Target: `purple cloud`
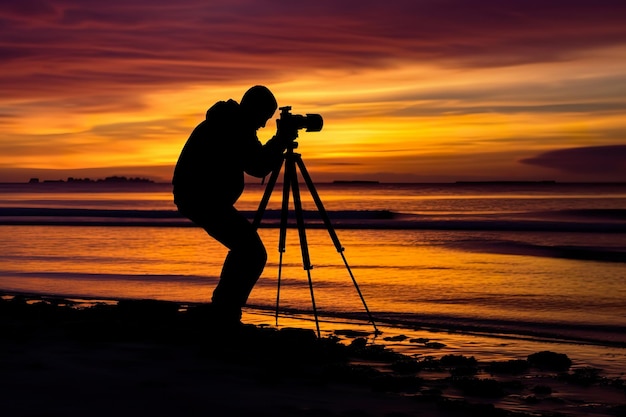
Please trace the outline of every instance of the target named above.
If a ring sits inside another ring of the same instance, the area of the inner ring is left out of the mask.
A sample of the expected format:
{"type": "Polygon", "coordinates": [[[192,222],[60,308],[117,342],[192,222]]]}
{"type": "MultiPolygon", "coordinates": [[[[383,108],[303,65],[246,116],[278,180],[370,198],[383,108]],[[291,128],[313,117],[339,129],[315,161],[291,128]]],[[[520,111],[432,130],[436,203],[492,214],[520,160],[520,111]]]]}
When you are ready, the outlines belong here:
{"type": "Polygon", "coordinates": [[[606,146],[594,146],[574,148],[555,150],[543,153],[531,158],[524,159],[520,161],[525,164],[554,169],[567,173],[572,173],[586,175],[610,174],[613,178],[617,178],[621,177],[626,180],[626,145],[608,145],[606,146]]]}
{"type": "Polygon", "coordinates": [[[191,0],[111,1],[21,0],[0,9],[0,58],[4,62],[0,74],[0,87],[6,96],[21,98],[35,95],[56,95],[69,88],[102,92],[116,86],[137,88],[195,82],[271,79],[290,71],[295,73],[313,68],[341,68],[350,69],[393,65],[399,61],[432,62],[450,66],[483,67],[568,59],[588,49],[626,44],[626,3],[619,1],[541,1],[505,2],[494,0],[471,2],[461,0],[439,1],[400,0],[389,3],[369,0],[350,1],[280,2],[266,0],[214,1],[191,0]]]}

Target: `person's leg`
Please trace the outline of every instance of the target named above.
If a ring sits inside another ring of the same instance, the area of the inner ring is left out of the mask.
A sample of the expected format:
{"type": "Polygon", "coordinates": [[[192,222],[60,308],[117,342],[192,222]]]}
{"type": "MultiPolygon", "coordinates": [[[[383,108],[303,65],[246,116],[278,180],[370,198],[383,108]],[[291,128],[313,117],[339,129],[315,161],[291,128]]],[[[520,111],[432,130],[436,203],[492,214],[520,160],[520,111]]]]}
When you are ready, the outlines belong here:
{"type": "Polygon", "coordinates": [[[207,230],[210,235],[230,249],[223,266],[218,284],[214,291],[212,299],[213,303],[221,305],[236,305],[240,308],[244,306],[253,288],[264,269],[267,259],[267,252],[256,230],[247,219],[233,208],[224,219],[217,229],[207,230]]]}
{"type": "Polygon", "coordinates": [[[188,216],[194,222],[205,229],[207,233],[228,248],[229,252],[225,260],[220,277],[220,281],[214,291],[212,301],[215,307],[224,311],[224,315],[237,315],[240,319],[241,309],[245,304],[249,295],[261,274],[267,261],[267,252],[256,230],[246,218],[233,207],[228,207],[218,210],[204,211],[199,214],[188,216]]]}

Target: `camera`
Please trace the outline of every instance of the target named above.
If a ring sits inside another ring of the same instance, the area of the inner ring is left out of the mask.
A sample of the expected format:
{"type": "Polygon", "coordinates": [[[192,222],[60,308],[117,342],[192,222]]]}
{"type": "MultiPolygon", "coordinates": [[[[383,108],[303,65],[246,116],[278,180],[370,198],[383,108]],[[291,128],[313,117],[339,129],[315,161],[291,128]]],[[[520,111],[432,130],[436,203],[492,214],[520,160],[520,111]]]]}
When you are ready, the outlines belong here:
{"type": "Polygon", "coordinates": [[[306,116],[300,115],[295,115],[290,113],[291,109],[291,106],[280,107],[280,126],[289,129],[297,130],[305,128],[307,132],[316,132],[321,131],[323,124],[323,120],[321,114],[306,114],[306,116]]]}

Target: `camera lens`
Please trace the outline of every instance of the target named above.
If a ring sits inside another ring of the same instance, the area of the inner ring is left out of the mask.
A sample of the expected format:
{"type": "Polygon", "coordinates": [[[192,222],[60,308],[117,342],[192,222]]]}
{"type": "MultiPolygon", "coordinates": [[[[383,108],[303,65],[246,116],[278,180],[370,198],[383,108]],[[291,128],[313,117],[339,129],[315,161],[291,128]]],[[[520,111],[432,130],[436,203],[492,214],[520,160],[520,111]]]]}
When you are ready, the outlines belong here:
{"type": "Polygon", "coordinates": [[[323,124],[323,120],[321,115],[319,114],[307,114],[306,117],[306,131],[309,132],[317,132],[322,130],[323,124]]]}

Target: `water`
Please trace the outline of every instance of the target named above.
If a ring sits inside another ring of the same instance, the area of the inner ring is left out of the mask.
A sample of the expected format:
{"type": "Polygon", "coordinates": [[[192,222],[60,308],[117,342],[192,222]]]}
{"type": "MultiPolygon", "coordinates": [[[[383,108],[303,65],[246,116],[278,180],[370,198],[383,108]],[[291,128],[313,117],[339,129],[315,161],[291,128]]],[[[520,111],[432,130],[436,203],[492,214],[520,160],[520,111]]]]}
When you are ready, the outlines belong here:
{"type": "MultiPolygon", "coordinates": [[[[626,337],[626,185],[604,184],[494,184],[320,184],[317,188],[337,232],[347,261],[368,306],[385,335],[404,334],[436,340],[447,346],[441,353],[455,352],[490,359],[516,358],[540,350],[562,350],[583,365],[599,366],[615,376],[624,372],[626,337]]],[[[227,251],[175,212],[168,184],[121,185],[99,184],[0,184],[0,290],[95,298],[146,298],[192,302],[208,302],[227,251]]],[[[364,307],[342,259],[318,217],[316,208],[303,188],[309,254],[314,267],[310,272],[323,332],[348,328],[371,331],[364,307]]],[[[280,325],[313,326],[307,271],[303,270],[297,231],[290,227],[284,255],[280,293],[280,325]]],[[[281,190],[276,189],[263,219],[261,233],[270,257],[265,271],[251,295],[245,320],[273,324],[277,290],[279,217],[281,190]]],[[[249,184],[237,207],[253,216],[265,188],[261,184],[249,184]]],[[[399,342],[393,347],[406,352],[423,354],[434,353],[415,343],[399,342]]]]}

